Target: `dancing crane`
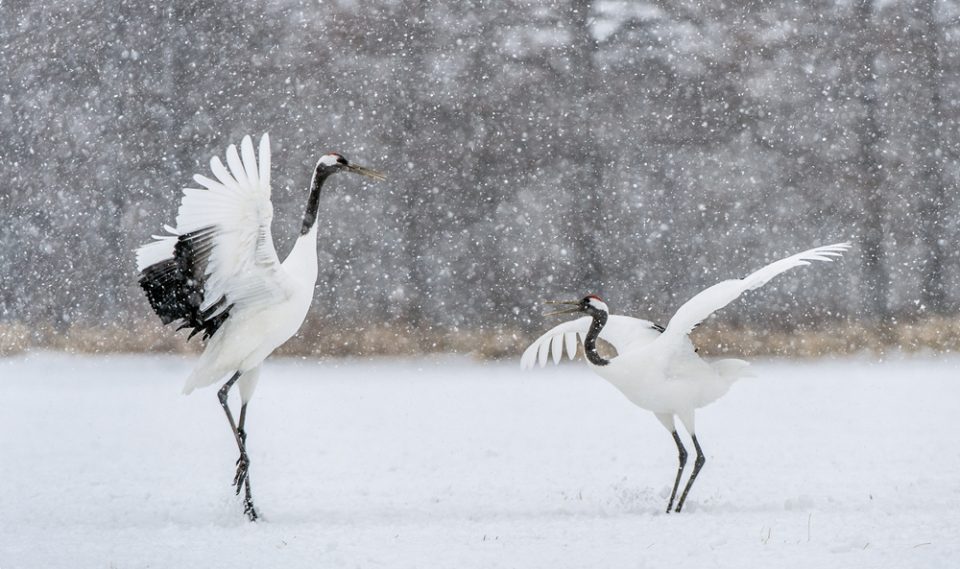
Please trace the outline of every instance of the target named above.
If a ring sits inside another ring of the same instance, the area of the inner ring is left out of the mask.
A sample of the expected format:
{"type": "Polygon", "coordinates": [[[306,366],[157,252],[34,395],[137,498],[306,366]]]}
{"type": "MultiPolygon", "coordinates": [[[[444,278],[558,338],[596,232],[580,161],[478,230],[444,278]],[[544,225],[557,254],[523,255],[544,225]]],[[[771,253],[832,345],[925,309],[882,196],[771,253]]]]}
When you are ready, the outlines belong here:
{"type": "Polygon", "coordinates": [[[711,314],[727,305],[746,291],[761,287],[774,277],[794,267],[809,265],[811,261],[830,261],[851,247],[847,242],[812,249],[774,262],[742,279],[727,280],[705,289],[680,307],[665,328],[645,320],[610,314],[606,303],[597,295],[589,295],[578,301],[549,301],[548,304],[569,305],[549,315],[583,313],[587,315],[556,326],[540,337],[527,348],[521,358],[521,367],[528,370],[538,363],[542,368],[551,356],[555,364],[561,360],[565,348],[569,358],[574,359],[581,339],[587,361],[591,369],[612,384],[635,405],[652,412],[671,434],[678,449],[679,466],[667,507],[668,514],[673,506],[687,459],[687,453],[675,426],[675,417],[680,419],[691,438],[697,454],[693,469],[676,506],[676,512],[680,512],[691,488],[706,460],[695,432],[694,411],[722,397],[736,380],[745,375],[747,362],[733,358],[708,363],[696,353],[688,334],[711,314]],[[597,338],[608,341],[617,351],[617,357],[607,360],[596,351],[597,338]]]}
{"type": "Polygon", "coordinates": [[[165,226],[167,234],[159,235],[136,251],[139,281],[152,307],[165,325],[175,321],[191,331],[188,340],[199,333],[207,344],[182,390],[186,394],[230,376],[217,393],[240,453],[233,481],[237,494],[245,487],[244,512],[252,522],[259,518],[251,494],[245,424],[247,408],[259,378],[262,363],[268,355],[298,331],[310,306],[318,274],[316,222],[321,188],[330,175],[347,171],[383,181],[382,174],[347,161],[340,153],[325,154],[316,163],[299,237],[285,261],[279,262],[271,232],[273,209],[270,197],[270,140],[265,133],[259,142],[259,165],[250,136],[243,137],[238,154],[235,144],[226,148],[227,167],[215,156],[209,164],[215,179],[200,175],[193,176],[200,189],[185,188],[174,227],[165,226]],[[229,390],[237,383],[241,400],[239,422],[235,422],[228,403],[229,390]]]}

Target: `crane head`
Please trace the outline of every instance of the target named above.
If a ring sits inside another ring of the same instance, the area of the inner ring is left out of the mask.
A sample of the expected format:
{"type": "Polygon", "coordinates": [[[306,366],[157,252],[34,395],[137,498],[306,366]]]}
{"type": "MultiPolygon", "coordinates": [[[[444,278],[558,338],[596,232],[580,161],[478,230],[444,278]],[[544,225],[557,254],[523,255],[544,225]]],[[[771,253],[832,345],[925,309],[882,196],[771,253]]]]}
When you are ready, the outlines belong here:
{"type": "Polygon", "coordinates": [[[606,304],[599,296],[591,294],[578,301],[546,301],[545,304],[570,306],[567,308],[563,308],[544,315],[547,316],[569,314],[584,312],[591,316],[602,313],[610,313],[606,304]]]}
{"type": "Polygon", "coordinates": [[[350,172],[368,177],[378,181],[382,181],[386,179],[384,175],[374,170],[355,164],[351,163],[339,153],[329,153],[322,156],[318,161],[316,168],[317,173],[323,173],[328,175],[344,171],[350,172]]]}

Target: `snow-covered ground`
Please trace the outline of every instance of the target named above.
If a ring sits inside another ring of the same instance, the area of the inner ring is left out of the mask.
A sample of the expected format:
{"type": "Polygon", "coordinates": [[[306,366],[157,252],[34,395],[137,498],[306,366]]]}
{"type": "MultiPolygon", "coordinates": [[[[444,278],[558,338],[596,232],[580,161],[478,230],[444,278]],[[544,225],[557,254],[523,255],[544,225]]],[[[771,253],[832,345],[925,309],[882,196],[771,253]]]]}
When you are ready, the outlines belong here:
{"type": "Polygon", "coordinates": [[[546,567],[960,567],[960,357],[756,363],[756,377],[741,381],[723,400],[699,412],[698,429],[708,460],[683,514],[662,513],[677,465],[674,443],[651,414],[636,409],[580,362],[521,374],[516,363],[481,364],[465,359],[354,362],[277,360],[267,362],[249,420],[253,491],[264,522],[247,524],[230,486],[236,451],[212,388],[184,397],[178,393],[192,361],[177,357],[32,355],[0,360],[0,568],[278,567],[546,567]]]}

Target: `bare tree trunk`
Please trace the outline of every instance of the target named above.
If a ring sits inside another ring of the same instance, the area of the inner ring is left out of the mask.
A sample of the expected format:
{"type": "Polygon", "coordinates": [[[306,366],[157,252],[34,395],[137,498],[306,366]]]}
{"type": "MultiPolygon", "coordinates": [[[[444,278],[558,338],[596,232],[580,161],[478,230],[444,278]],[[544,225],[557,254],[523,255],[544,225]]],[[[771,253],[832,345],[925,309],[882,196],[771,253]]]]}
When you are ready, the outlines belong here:
{"type": "Polygon", "coordinates": [[[920,235],[926,249],[925,254],[921,300],[929,312],[942,313],[948,311],[944,281],[945,241],[945,213],[947,189],[943,165],[944,158],[942,130],[945,126],[941,91],[943,80],[943,69],[940,51],[942,32],[936,19],[935,0],[921,0],[919,7],[919,12],[924,25],[923,42],[924,56],[927,64],[924,74],[924,85],[930,98],[930,116],[923,120],[922,145],[922,166],[920,197],[920,235]]]}
{"type": "Polygon", "coordinates": [[[495,227],[498,209],[513,189],[498,179],[497,159],[500,155],[496,132],[501,126],[504,109],[500,108],[501,102],[495,97],[486,84],[493,80],[497,72],[492,62],[497,53],[491,53],[488,47],[495,45],[497,28],[500,23],[497,10],[488,10],[483,14],[478,35],[479,39],[471,54],[470,66],[475,96],[467,99],[464,115],[469,117],[472,146],[466,145],[463,150],[473,156],[464,156],[464,163],[473,162],[466,181],[478,198],[464,217],[467,247],[471,261],[465,280],[469,290],[486,291],[478,299],[482,304],[479,308],[498,314],[507,314],[515,302],[516,279],[515,260],[511,255],[503,255],[501,237],[495,227]]]}
{"type": "Polygon", "coordinates": [[[577,136],[571,155],[574,201],[572,228],[574,259],[577,270],[573,283],[583,290],[602,293],[604,283],[603,267],[598,239],[603,229],[603,214],[600,194],[602,189],[604,164],[593,128],[594,112],[594,99],[597,95],[596,85],[600,79],[596,71],[595,57],[599,47],[590,30],[590,15],[594,0],[572,0],[568,16],[572,33],[570,81],[572,87],[570,101],[574,106],[574,132],[577,136]]]}
{"type": "MultiPolygon", "coordinates": [[[[419,327],[425,318],[424,300],[429,294],[429,276],[426,269],[424,255],[432,233],[431,229],[438,220],[432,218],[433,211],[428,189],[428,183],[417,168],[407,172],[406,179],[401,181],[399,218],[403,239],[404,260],[408,267],[408,276],[404,292],[404,302],[403,315],[405,324],[414,328],[419,327]]],[[[426,110],[421,101],[421,94],[427,87],[426,57],[429,30],[426,18],[429,3],[425,0],[415,0],[409,10],[407,45],[400,59],[406,76],[398,85],[398,99],[404,107],[399,122],[391,136],[396,147],[402,149],[400,155],[411,157],[418,156],[419,134],[429,128],[426,110]]]]}
{"type": "Polygon", "coordinates": [[[883,137],[877,117],[878,104],[876,79],[874,68],[877,55],[877,48],[873,38],[871,25],[874,9],[873,0],[860,0],[857,5],[855,16],[861,50],[857,56],[856,80],[858,96],[863,112],[863,117],[857,128],[859,152],[857,158],[856,171],[861,187],[864,208],[860,235],[866,307],[871,316],[878,319],[882,328],[887,329],[892,316],[888,304],[889,278],[885,261],[883,215],[886,204],[882,192],[882,177],[879,144],[883,137]]]}
{"type": "Polygon", "coordinates": [[[189,51],[191,44],[189,33],[184,26],[184,22],[192,22],[199,18],[198,11],[202,9],[192,2],[185,0],[175,0],[168,7],[168,14],[166,20],[166,43],[164,54],[167,91],[166,105],[169,110],[166,137],[168,141],[167,147],[172,151],[175,170],[173,181],[174,187],[180,187],[186,184],[191,175],[195,161],[194,154],[199,150],[192,147],[188,136],[195,110],[190,108],[189,99],[193,85],[189,69],[192,58],[189,51]]]}

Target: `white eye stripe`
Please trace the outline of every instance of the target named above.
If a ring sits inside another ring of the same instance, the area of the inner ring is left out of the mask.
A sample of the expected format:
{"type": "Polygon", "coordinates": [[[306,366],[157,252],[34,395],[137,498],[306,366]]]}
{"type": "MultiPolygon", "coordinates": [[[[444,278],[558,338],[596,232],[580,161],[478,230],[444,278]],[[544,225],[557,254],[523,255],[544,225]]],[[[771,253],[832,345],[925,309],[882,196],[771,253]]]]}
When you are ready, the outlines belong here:
{"type": "Polygon", "coordinates": [[[595,298],[591,298],[589,301],[589,304],[596,309],[604,311],[608,311],[608,307],[607,307],[606,303],[595,298]]]}
{"type": "Polygon", "coordinates": [[[318,164],[325,166],[332,166],[338,163],[340,157],[335,154],[328,154],[321,157],[318,164]]]}

